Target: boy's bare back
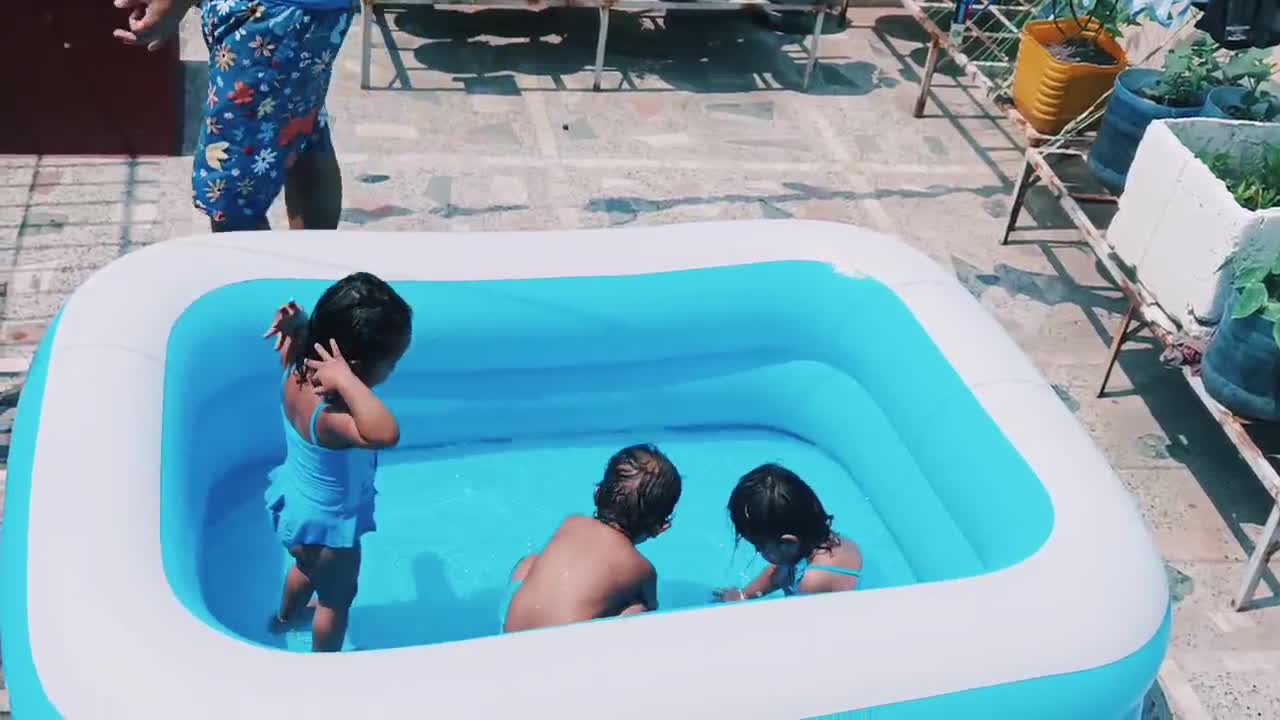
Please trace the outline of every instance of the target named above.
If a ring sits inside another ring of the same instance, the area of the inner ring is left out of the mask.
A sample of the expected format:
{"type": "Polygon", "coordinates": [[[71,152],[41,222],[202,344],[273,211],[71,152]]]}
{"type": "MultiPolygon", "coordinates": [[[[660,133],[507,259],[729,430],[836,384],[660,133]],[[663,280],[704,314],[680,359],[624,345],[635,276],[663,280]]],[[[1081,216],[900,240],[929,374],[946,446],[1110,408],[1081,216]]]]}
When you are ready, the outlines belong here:
{"type": "Polygon", "coordinates": [[[500,609],[504,633],[657,610],[656,574],[652,565],[636,550],[636,546],[665,532],[681,492],[681,477],[672,462],[653,445],[633,445],[614,453],[594,494],[595,517],[573,516],[563,522],[541,553],[526,557],[518,563],[512,575],[508,599],[500,609]]]}
{"type": "Polygon", "coordinates": [[[563,523],[542,552],[524,559],[513,575],[513,580],[523,581],[510,606],[503,630],[510,632],[632,614],[657,608],[655,571],[651,563],[638,552],[629,538],[611,526],[591,518],[575,515],[563,523]]]}

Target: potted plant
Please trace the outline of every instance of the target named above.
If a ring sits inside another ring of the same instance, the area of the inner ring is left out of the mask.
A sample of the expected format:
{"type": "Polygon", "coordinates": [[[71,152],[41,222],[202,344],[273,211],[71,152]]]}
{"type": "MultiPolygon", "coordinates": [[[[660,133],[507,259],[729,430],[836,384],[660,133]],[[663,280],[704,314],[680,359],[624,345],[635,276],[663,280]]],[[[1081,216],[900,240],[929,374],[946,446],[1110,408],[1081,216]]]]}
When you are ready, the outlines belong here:
{"type": "MultiPolygon", "coordinates": [[[[1123,264],[1157,299],[1165,313],[1189,334],[1204,336],[1218,323],[1231,291],[1231,281],[1220,282],[1219,270],[1236,250],[1266,242],[1280,243],[1280,208],[1271,207],[1267,188],[1274,186],[1267,159],[1270,148],[1280,147],[1280,123],[1263,124],[1242,121],[1201,118],[1153,120],[1142,137],[1129,170],[1127,183],[1107,232],[1107,241],[1123,264]],[[1227,156],[1236,172],[1229,172],[1222,163],[1227,156]],[[1210,165],[1217,162],[1217,173],[1210,165]]],[[[1233,265],[1225,264],[1228,276],[1233,265]]]]}
{"type": "Polygon", "coordinates": [[[1201,114],[1206,95],[1223,68],[1216,55],[1218,48],[1208,35],[1202,34],[1168,52],[1162,69],[1128,68],[1118,75],[1095,141],[1089,153],[1087,163],[1092,175],[1112,193],[1118,195],[1123,191],[1127,175],[1139,142],[1151,120],[1162,118],[1194,117],[1201,114]]]}
{"type": "Polygon", "coordinates": [[[1119,12],[1120,0],[1107,5],[1105,0],[1094,0],[1083,15],[1075,0],[1061,0],[1067,5],[1062,9],[1057,1],[1050,4],[1050,18],[1026,22],[1021,32],[1012,85],[1012,96],[1015,107],[1035,130],[1048,134],[1057,133],[1090,108],[1111,89],[1116,76],[1127,66],[1126,54],[1117,42],[1120,25],[1132,22],[1127,13],[1119,12]]]}
{"type": "MultiPolygon", "coordinates": [[[[1242,417],[1271,421],[1280,420],[1280,260],[1280,233],[1270,233],[1242,246],[1233,253],[1228,262],[1233,274],[1234,301],[1229,319],[1219,327],[1208,347],[1201,370],[1206,391],[1223,406],[1242,417]]],[[[1241,206],[1257,212],[1280,207],[1280,146],[1272,146],[1259,162],[1241,166],[1235,164],[1229,155],[1221,153],[1209,160],[1209,165],[1241,206]]]]}
{"type": "Polygon", "coordinates": [[[1271,123],[1280,113],[1280,101],[1265,87],[1276,69],[1267,50],[1248,49],[1235,53],[1221,69],[1222,86],[1214,89],[1208,94],[1204,114],[1209,117],[1228,118],[1271,123]]]}

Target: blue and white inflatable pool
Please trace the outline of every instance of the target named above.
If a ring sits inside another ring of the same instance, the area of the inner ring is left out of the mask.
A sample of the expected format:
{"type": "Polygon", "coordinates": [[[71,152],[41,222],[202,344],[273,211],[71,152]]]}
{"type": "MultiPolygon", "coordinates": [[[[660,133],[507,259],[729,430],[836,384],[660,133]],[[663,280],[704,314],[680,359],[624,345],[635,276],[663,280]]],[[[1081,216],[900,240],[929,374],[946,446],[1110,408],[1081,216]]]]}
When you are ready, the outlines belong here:
{"type": "Polygon", "coordinates": [[[1055,393],[999,326],[957,282],[921,254],[890,238],[842,225],[783,220],[602,231],[489,234],[274,233],[193,238],[148,247],[113,263],[76,290],[43,340],[23,393],[9,459],[7,512],[0,541],[0,639],[16,717],[588,718],[607,711],[611,718],[1136,718],[1168,644],[1169,602],[1162,565],[1133,500],[1055,393]],[[402,447],[384,455],[379,470],[378,531],[369,537],[346,653],[321,657],[300,652],[306,638],[264,634],[286,564],[260,503],[266,472],[283,454],[274,357],[259,337],[274,307],[292,297],[308,307],[330,281],[359,268],[392,280],[416,309],[413,346],[383,393],[402,421],[402,447]],[[495,611],[510,567],[569,513],[585,510],[608,453],[634,440],[658,442],[679,465],[687,486],[670,532],[641,547],[659,570],[662,612],[499,637],[495,611]],[[810,481],[867,560],[864,587],[854,593],[708,606],[709,589],[751,575],[758,561],[733,546],[723,504],[738,475],[763,461],[782,461],[810,481]]]}

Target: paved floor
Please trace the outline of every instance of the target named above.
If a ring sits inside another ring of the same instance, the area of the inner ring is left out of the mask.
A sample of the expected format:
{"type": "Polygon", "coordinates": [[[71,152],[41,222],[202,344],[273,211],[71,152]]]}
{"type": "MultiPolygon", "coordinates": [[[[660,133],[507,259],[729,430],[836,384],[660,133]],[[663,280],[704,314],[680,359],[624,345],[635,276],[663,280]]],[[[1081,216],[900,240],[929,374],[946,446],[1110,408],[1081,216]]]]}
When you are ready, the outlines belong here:
{"type": "MultiPolygon", "coordinates": [[[[1093,395],[1123,303],[1048,197],[1035,192],[1012,245],[996,245],[1021,153],[1010,130],[944,68],[926,119],[909,117],[924,54],[921,33],[900,10],[854,10],[848,30],[825,37],[818,86],[810,95],[797,92],[804,54],[793,38],[768,31],[748,17],[681,13],[659,18],[615,14],[604,93],[589,92],[595,21],[593,11],[426,11],[391,16],[396,52],[377,51],[373,78],[380,88],[407,77],[412,90],[358,90],[358,34],[353,33],[341,58],[330,103],[347,192],[343,219],[347,226],[378,230],[477,230],[636,225],[729,218],[811,218],[861,224],[898,234],[953,271],[1033,358],[1118,469],[1150,522],[1165,556],[1176,608],[1173,647],[1150,699],[1149,717],[1207,718],[1280,717],[1280,585],[1269,575],[1254,611],[1235,614],[1227,603],[1268,507],[1266,497],[1175,373],[1161,369],[1150,346],[1130,345],[1105,400],[1093,395]]],[[[139,246],[202,230],[202,220],[189,208],[189,157],[138,159],[0,156],[0,255],[6,292],[0,316],[0,379],[16,386],[23,365],[60,302],[96,268],[139,246]]],[[[183,44],[196,107],[202,101],[201,40],[188,21],[183,44]]]]}

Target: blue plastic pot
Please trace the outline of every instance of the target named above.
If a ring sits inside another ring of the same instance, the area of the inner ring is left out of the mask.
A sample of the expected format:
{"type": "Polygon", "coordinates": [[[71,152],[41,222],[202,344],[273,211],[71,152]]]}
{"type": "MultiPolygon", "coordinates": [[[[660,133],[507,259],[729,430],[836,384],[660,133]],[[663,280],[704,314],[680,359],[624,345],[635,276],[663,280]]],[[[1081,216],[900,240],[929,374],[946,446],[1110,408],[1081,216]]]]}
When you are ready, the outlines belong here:
{"type": "Polygon", "coordinates": [[[1220,404],[1238,416],[1263,421],[1280,421],[1280,352],[1273,334],[1273,323],[1257,313],[1242,319],[1224,318],[1208,347],[1200,370],[1206,391],[1220,404]]]}
{"type": "MultiPolygon", "coordinates": [[[[1244,88],[1229,86],[1215,88],[1210,91],[1207,96],[1203,112],[1203,116],[1212,118],[1233,119],[1227,108],[1241,105],[1245,92],[1244,88]]],[[[1280,108],[1274,102],[1269,105],[1266,121],[1273,121],[1280,112],[1280,108]]]]}
{"type": "Polygon", "coordinates": [[[1156,119],[1195,117],[1202,114],[1202,105],[1174,108],[1151,101],[1140,96],[1138,92],[1156,83],[1162,71],[1145,68],[1132,68],[1121,72],[1117,77],[1113,93],[1106,108],[1097,137],[1088,157],[1087,164],[1094,177],[1111,193],[1118,195],[1122,192],[1138,145],[1149,123],[1156,119]]]}

